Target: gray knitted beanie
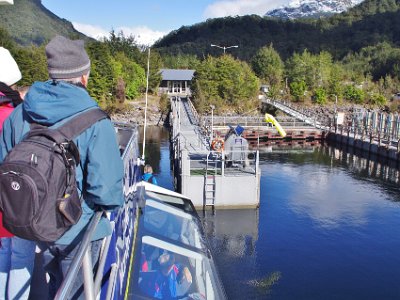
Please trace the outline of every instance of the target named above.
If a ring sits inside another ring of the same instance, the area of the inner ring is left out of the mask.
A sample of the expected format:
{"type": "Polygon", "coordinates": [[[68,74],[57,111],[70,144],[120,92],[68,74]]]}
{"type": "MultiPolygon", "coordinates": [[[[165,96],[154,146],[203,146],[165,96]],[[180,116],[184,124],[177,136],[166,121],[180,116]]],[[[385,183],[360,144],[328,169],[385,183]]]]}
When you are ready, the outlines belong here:
{"type": "Polygon", "coordinates": [[[49,76],[53,79],[67,79],[76,78],[81,76],[87,74],[90,69],[90,60],[84,48],[84,40],[71,40],[57,34],[46,46],[46,52],[49,76]]]}

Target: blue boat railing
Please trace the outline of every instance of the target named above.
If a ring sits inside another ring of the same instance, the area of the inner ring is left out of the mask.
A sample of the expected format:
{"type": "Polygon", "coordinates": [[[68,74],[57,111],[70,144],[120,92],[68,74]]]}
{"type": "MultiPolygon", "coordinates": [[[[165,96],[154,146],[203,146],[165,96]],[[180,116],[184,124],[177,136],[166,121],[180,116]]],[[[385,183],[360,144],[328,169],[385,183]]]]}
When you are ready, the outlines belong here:
{"type": "Polygon", "coordinates": [[[122,279],[117,277],[118,270],[121,266],[121,257],[130,256],[133,245],[133,229],[135,216],[134,212],[136,208],[136,200],[135,196],[137,184],[140,178],[140,169],[138,166],[138,137],[137,130],[134,126],[123,124],[114,124],[117,134],[121,155],[123,161],[125,174],[123,186],[124,190],[125,200],[124,206],[117,212],[109,213],[102,211],[96,212],[92,218],[87,228],[83,237],[77,253],[73,260],[69,269],[55,297],[58,300],[68,299],[70,296],[70,290],[81,268],[83,275],[84,295],[87,300],[97,299],[101,291],[101,299],[122,299],[125,292],[124,288],[117,296],[115,291],[118,279],[121,285],[126,286],[127,280],[127,274],[126,269],[122,279]],[[105,214],[110,220],[112,235],[103,239],[99,261],[96,272],[96,277],[93,273],[93,265],[90,254],[90,245],[97,226],[105,214]],[[123,232],[129,232],[129,235],[117,236],[121,233],[116,231],[116,227],[123,232]],[[114,249],[109,248],[112,240],[116,249],[114,253],[109,253],[114,249]],[[103,283],[106,279],[108,283],[103,283]]]}
{"type": "MultiPolygon", "coordinates": [[[[97,212],[92,219],[86,231],[77,254],[74,258],[68,271],[54,299],[60,300],[67,299],[72,286],[81,266],[83,271],[85,299],[89,300],[96,299],[98,291],[100,290],[100,286],[95,287],[95,281],[98,285],[100,281],[96,278],[93,278],[93,274],[92,270],[93,268],[90,256],[89,249],[91,239],[100,220],[104,212],[97,212]]],[[[100,259],[100,263],[105,260],[108,249],[102,248],[103,250],[100,259]]],[[[104,272],[100,267],[97,273],[97,277],[104,272]]],[[[103,245],[105,245],[104,241],[107,239],[103,239],[103,245]]]]}

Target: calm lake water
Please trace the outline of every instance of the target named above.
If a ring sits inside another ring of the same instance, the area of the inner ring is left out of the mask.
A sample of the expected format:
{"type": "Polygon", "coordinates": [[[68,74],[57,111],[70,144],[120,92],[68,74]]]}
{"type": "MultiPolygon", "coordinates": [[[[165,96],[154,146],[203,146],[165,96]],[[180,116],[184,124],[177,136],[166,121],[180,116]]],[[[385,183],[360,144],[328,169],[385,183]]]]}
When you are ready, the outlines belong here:
{"type": "MultiPolygon", "coordinates": [[[[259,209],[249,210],[219,210],[214,213],[208,211],[203,218],[216,262],[229,299],[400,299],[400,201],[398,168],[325,146],[319,146],[302,150],[283,151],[275,150],[261,155],[261,196],[259,209]]],[[[172,175],[170,171],[168,134],[166,130],[152,129],[146,147],[150,153],[156,153],[150,162],[155,168],[161,186],[172,189],[172,175]]]]}

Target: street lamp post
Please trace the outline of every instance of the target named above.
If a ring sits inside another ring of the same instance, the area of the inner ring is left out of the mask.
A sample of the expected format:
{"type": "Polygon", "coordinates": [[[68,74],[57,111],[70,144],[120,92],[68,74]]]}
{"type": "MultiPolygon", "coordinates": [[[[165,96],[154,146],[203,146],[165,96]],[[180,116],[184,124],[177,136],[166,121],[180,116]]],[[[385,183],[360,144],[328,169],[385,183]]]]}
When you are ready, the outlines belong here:
{"type": "Polygon", "coordinates": [[[214,140],[213,139],[213,112],[215,108],[215,106],[214,105],[210,105],[211,111],[211,128],[210,141],[214,140]]]}
{"type": "Polygon", "coordinates": [[[334,118],[335,134],[337,131],[337,126],[338,128],[337,120],[338,122],[337,106],[337,102],[338,98],[336,94],[334,94],[335,100],[334,114],[334,118]]]}
{"type": "Polygon", "coordinates": [[[228,47],[216,45],[215,44],[211,44],[211,47],[216,47],[222,49],[223,49],[225,55],[226,49],[232,48],[236,48],[240,47],[238,45],[228,46],[228,47]]]}

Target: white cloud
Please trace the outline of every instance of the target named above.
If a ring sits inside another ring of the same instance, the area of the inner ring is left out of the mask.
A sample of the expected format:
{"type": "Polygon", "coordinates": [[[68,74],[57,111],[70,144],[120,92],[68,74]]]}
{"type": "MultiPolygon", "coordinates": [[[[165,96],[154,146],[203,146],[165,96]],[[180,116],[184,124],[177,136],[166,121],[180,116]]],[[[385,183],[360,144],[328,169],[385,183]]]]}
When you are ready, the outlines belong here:
{"type": "Polygon", "coordinates": [[[74,22],[72,23],[75,29],[84,34],[95,39],[99,39],[103,37],[107,37],[109,35],[109,31],[106,30],[100,27],[88,24],[85,24],[74,22]]]}
{"type": "Polygon", "coordinates": [[[118,32],[122,30],[123,31],[125,35],[133,35],[138,43],[142,45],[151,45],[160,38],[167,34],[168,32],[155,31],[145,26],[141,26],[139,27],[130,28],[128,27],[122,27],[117,29],[116,31],[118,32]]]}
{"type": "MultiPolygon", "coordinates": [[[[156,41],[168,32],[155,31],[145,26],[140,26],[138,27],[126,27],[114,28],[115,33],[122,31],[126,37],[131,35],[134,36],[137,43],[141,45],[152,45],[156,41]]],[[[88,36],[96,39],[100,39],[104,37],[108,37],[111,30],[106,30],[98,26],[73,22],[73,26],[79,31],[88,36]]]]}
{"type": "Polygon", "coordinates": [[[221,0],[209,5],[204,12],[204,18],[214,18],[230,16],[254,14],[263,15],[267,12],[289,2],[289,0],[221,0]]]}

